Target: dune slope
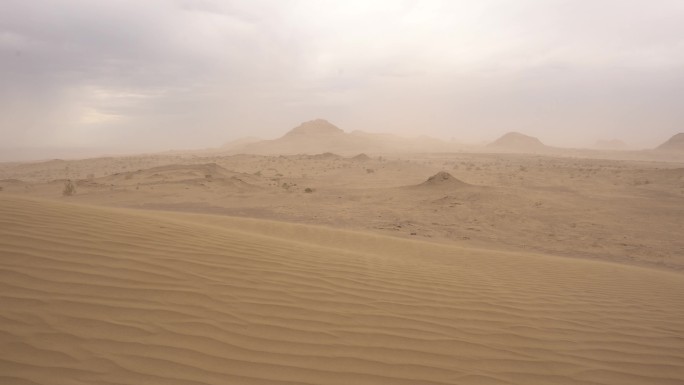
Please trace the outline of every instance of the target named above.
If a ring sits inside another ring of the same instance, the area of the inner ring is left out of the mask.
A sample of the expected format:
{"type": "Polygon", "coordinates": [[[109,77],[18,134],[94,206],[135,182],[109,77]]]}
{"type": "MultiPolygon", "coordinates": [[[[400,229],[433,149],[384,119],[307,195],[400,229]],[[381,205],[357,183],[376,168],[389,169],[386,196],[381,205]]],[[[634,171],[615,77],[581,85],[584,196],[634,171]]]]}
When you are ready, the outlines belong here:
{"type": "MultiPolygon", "coordinates": [[[[352,250],[322,246],[327,243],[278,238],[277,224],[268,223],[268,236],[260,235],[257,222],[247,230],[202,223],[195,215],[193,221],[150,213],[89,207],[3,196],[0,207],[0,384],[667,384],[681,384],[684,379],[684,277],[678,274],[605,263],[527,255],[472,252],[460,249],[385,238],[389,252],[359,246],[352,250]]],[[[354,242],[352,232],[343,236],[354,242]]]]}

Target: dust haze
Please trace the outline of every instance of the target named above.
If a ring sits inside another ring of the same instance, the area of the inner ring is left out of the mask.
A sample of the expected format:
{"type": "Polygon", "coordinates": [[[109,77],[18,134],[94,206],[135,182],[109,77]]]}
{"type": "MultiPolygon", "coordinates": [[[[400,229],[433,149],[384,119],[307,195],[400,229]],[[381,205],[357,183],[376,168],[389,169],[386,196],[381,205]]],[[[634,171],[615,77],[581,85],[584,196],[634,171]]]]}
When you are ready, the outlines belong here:
{"type": "Polygon", "coordinates": [[[678,1],[344,1],[9,1],[0,3],[0,373],[1,384],[497,384],[676,384],[684,382],[684,108],[684,5],[678,1]]]}
{"type": "Polygon", "coordinates": [[[410,136],[422,135],[474,144],[491,141],[509,131],[525,132],[557,147],[587,147],[599,140],[623,140],[630,149],[651,148],[680,131],[684,115],[678,101],[684,98],[683,7],[680,1],[599,1],[588,3],[557,1],[428,1],[424,2],[402,1],[283,1],[228,2],[210,1],[122,1],[99,3],[66,0],[26,2],[9,0],[0,4],[0,135],[2,148],[45,149],[43,159],[61,156],[63,148],[100,149],[100,154],[209,147],[249,135],[272,140],[297,124],[316,118],[326,118],[348,131],[388,132],[410,136]]]}

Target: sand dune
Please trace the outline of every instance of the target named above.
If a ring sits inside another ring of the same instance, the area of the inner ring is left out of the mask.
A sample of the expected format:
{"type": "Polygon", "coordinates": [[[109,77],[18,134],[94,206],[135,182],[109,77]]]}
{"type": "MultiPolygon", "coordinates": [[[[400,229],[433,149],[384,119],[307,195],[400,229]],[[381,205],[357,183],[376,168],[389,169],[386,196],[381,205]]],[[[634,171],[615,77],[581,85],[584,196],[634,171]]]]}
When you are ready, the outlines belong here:
{"type": "Polygon", "coordinates": [[[0,384],[541,384],[681,384],[684,378],[684,279],[683,275],[608,263],[509,253],[495,253],[297,225],[300,237],[291,237],[292,225],[252,220],[249,228],[198,215],[162,214],[90,207],[5,196],[0,197],[0,297],[0,384]]]}

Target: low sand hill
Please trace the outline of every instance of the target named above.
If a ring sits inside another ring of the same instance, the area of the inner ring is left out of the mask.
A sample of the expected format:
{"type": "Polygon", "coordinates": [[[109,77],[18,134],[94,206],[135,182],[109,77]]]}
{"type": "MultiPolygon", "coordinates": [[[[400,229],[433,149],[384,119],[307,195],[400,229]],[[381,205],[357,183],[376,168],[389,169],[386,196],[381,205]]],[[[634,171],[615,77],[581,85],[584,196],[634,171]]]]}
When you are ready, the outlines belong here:
{"type": "Polygon", "coordinates": [[[309,159],[316,160],[334,160],[341,159],[343,158],[339,155],[333,153],[328,152],[324,153],[311,155],[305,156],[309,159]]]}
{"type": "Polygon", "coordinates": [[[246,187],[252,182],[256,182],[259,179],[253,175],[231,171],[214,163],[208,163],[204,164],[174,164],[156,167],[129,172],[118,173],[108,176],[94,179],[94,183],[114,183],[126,185],[139,184],[145,185],[150,184],[189,183],[201,182],[206,181],[238,183],[246,187]]]}
{"type": "Polygon", "coordinates": [[[359,162],[366,162],[371,160],[371,159],[368,155],[364,153],[361,153],[357,155],[352,157],[351,156],[351,160],[359,162]]]}
{"type": "Polygon", "coordinates": [[[15,193],[20,193],[25,191],[25,189],[29,188],[30,184],[17,179],[0,179],[0,191],[5,191],[15,193]]]}
{"type": "Polygon", "coordinates": [[[454,177],[446,171],[441,171],[436,174],[430,177],[424,182],[415,187],[427,188],[432,189],[442,189],[446,188],[448,189],[461,188],[466,187],[470,185],[454,177]]]}
{"type": "Polygon", "coordinates": [[[684,152],[684,133],[678,133],[670,138],[670,139],[662,144],[656,148],[657,150],[666,151],[684,152]]]}
{"type": "Polygon", "coordinates": [[[684,275],[606,263],[521,254],[488,252],[304,226],[196,215],[152,213],[89,207],[0,195],[0,300],[0,383],[7,384],[407,384],[681,384],[684,380],[684,275]]]}
{"type": "Polygon", "coordinates": [[[509,132],[493,142],[487,145],[487,148],[491,149],[516,152],[538,152],[548,150],[548,147],[541,142],[538,138],[526,135],[516,132],[509,132]]]}
{"type": "MultiPolygon", "coordinates": [[[[101,177],[75,180],[76,193],[87,201],[93,203],[101,203],[103,199],[115,199],[112,203],[138,206],[168,202],[178,203],[187,201],[204,202],[208,199],[231,194],[253,193],[260,190],[269,182],[256,175],[232,171],[213,163],[202,163],[198,164],[173,164],[134,171],[117,173],[101,177]]],[[[65,179],[51,180],[47,185],[55,192],[63,190],[65,179]]]]}

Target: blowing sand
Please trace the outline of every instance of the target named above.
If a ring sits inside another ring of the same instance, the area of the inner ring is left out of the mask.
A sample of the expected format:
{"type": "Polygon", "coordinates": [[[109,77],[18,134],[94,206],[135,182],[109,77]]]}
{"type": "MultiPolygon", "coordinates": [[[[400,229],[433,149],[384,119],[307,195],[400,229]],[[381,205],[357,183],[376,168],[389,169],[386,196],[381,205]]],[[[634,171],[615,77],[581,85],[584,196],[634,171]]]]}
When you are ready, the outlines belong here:
{"type": "Polygon", "coordinates": [[[684,380],[684,275],[612,263],[508,252],[495,252],[300,225],[250,220],[251,226],[200,215],[171,214],[93,207],[0,195],[0,384],[600,384],[681,384],[684,380]],[[351,247],[344,249],[328,240],[336,234],[351,247]],[[291,237],[294,227],[306,236],[291,237]]]}

